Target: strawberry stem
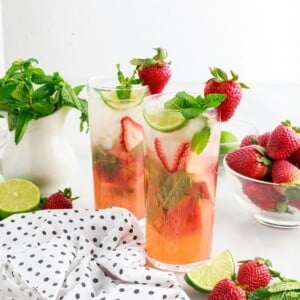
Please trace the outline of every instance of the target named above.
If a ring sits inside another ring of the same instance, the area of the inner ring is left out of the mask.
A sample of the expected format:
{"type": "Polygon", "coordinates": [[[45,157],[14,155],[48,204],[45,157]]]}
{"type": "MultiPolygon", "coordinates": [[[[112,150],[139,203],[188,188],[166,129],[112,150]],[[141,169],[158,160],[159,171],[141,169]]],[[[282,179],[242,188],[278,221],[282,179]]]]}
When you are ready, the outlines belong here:
{"type": "Polygon", "coordinates": [[[130,61],[131,64],[136,66],[136,68],[140,68],[142,69],[149,66],[162,66],[166,64],[170,64],[171,63],[167,61],[168,55],[167,50],[163,48],[154,48],[154,51],[155,49],[157,53],[151,58],[134,58],[131,60],[130,61]]]}
{"type": "MultiPolygon", "coordinates": [[[[216,67],[213,68],[209,67],[210,72],[213,77],[210,79],[217,82],[230,81],[235,81],[237,82],[239,77],[238,74],[231,70],[230,71],[231,76],[230,80],[226,72],[220,68],[216,67]]],[[[249,86],[244,83],[240,82],[238,82],[241,88],[248,89],[249,89],[249,86]]]]}
{"type": "Polygon", "coordinates": [[[72,192],[71,188],[66,188],[62,191],[63,190],[59,190],[59,193],[63,194],[64,196],[73,201],[74,200],[78,199],[80,197],[76,196],[78,197],[72,197],[72,192]]]}

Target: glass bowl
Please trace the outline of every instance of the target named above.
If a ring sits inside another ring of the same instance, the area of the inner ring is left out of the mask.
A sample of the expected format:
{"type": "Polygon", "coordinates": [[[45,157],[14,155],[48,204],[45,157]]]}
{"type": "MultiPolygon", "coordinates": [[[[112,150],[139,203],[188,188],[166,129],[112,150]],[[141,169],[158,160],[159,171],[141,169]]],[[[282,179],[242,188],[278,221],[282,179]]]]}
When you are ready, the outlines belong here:
{"type": "Polygon", "coordinates": [[[253,216],[260,223],[274,227],[285,228],[295,228],[300,227],[300,185],[288,185],[272,183],[265,181],[257,180],[241,175],[230,168],[226,162],[226,155],[223,162],[223,163],[228,183],[231,190],[234,196],[253,216]]]}

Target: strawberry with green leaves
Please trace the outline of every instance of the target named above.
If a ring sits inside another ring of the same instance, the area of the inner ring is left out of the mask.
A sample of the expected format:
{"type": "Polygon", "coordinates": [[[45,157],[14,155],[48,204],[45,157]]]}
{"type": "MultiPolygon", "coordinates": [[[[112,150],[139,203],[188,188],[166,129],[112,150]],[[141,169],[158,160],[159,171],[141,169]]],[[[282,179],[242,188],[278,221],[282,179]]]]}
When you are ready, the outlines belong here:
{"type": "Polygon", "coordinates": [[[130,61],[131,64],[136,66],[137,72],[139,77],[142,81],[142,85],[147,85],[151,94],[161,93],[167,84],[170,79],[172,73],[170,63],[167,59],[167,51],[162,48],[154,48],[157,52],[156,55],[151,58],[135,58],[130,61]]]}
{"type": "Polygon", "coordinates": [[[218,108],[219,120],[223,122],[228,121],[234,114],[242,98],[242,88],[249,88],[246,84],[238,82],[238,75],[232,71],[230,71],[231,75],[230,79],[227,74],[222,69],[218,68],[209,68],[212,76],[205,84],[204,91],[204,96],[213,93],[221,94],[225,94],[226,98],[218,108]]]}
{"type": "Polygon", "coordinates": [[[276,160],[284,159],[289,157],[293,153],[300,148],[300,136],[297,132],[297,128],[291,126],[291,121],[285,121],[276,127],[272,132],[268,140],[266,147],[267,154],[272,158],[276,160]]]}
{"type": "Polygon", "coordinates": [[[252,260],[242,261],[238,269],[237,276],[237,280],[239,284],[244,286],[245,289],[249,292],[255,289],[265,287],[270,283],[271,279],[271,273],[269,269],[269,261],[257,258],[252,260]]]}
{"type": "Polygon", "coordinates": [[[71,202],[79,197],[72,197],[72,192],[70,188],[65,188],[63,191],[59,190],[59,191],[52,194],[47,198],[42,200],[44,201],[42,208],[45,209],[69,209],[73,208],[73,203],[71,202]]]}
{"type": "Polygon", "coordinates": [[[249,145],[232,151],[226,156],[226,161],[229,167],[238,173],[245,176],[256,179],[263,179],[267,175],[268,175],[271,164],[271,161],[267,157],[264,148],[258,145],[249,145]]]}

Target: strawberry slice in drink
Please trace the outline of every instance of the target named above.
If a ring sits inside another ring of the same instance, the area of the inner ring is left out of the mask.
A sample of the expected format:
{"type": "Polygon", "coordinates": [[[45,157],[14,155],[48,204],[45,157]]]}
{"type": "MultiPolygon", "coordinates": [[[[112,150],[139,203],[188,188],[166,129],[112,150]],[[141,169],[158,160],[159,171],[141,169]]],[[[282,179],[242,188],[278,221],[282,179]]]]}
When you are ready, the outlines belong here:
{"type": "Polygon", "coordinates": [[[199,231],[200,222],[201,218],[198,203],[198,201],[189,196],[184,196],[176,205],[175,207],[166,213],[165,220],[161,228],[161,232],[164,236],[172,239],[181,237],[181,234],[191,232],[198,229],[199,231]]]}
{"type": "Polygon", "coordinates": [[[143,138],[143,130],[142,126],[129,117],[128,116],[121,118],[121,126],[120,143],[125,152],[129,152],[142,142],[143,138]]]}
{"type": "Polygon", "coordinates": [[[183,162],[184,161],[189,149],[189,143],[187,142],[178,143],[177,141],[163,140],[156,138],[154,141],[155,149],[158,156],[162,164],[168,173],[175,173],[183,162]]]}

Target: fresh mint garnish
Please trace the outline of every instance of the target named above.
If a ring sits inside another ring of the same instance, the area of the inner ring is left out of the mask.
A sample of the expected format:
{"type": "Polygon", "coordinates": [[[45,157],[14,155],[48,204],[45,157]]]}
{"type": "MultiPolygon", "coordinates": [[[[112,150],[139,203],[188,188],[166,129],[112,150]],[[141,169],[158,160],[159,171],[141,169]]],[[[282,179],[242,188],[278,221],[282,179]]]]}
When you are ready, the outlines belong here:
{"type": "Polygon", "coordinates": [[[85,123],[88,127],[88,112],[87,101],[78,97],[84,85],[73,88],[64,80],[58,72],[48,75],[40,68],[34,65],[39,63],[35,58],[30,58],[26,60],[16,60],[6,72],[4,76],[0,80],[0,110],[7,112],[8,126],[10,131],[15,130],[15,143],[18,144],[21,140],[31,120],[38,119],[50,115],[64,106],[68,106],[77,109],[81,112],[80,121],[80,130],[82,131],[85,123]]]}
{"type": "Polygon", "coordinates": [[[204,127],[202,130],[195,133],[194,134],[191,143],[191,150],[197,154],[199,154],[203,151],[207,144],[209,140],[210,134],[210,128],[208,127],[204,127]]]}
{"type": "Polygon", "coordinates": [[[177,110],[181,113],[184,118],[188,120],[196,118],[202,113],[208,109],[217,107],[225,100],[226,96],[225,94],[208,94],[207,96],[203,97],[199,95],[195,97],[189,94],[184,91],[180,91],[170,100],[165,103],[164,107],[168,109],[177,110]]]}
{"type": "MultiPolygon", "coordinates": [[[[214,108],[217,107],[225,100],[226,96],[225,94],[209,94],[203,98],[201,95],[195,96],[189,94],[184,91],[180,91],[170,100],[166,102],[164,106],[166,109],[175,110],[179,111],[186,120],[194,119],[198,117],[205,111],[210,108],[214,108]]],[[[207,126],[201,130],[195,133],[193,136],[191,144],[191,150],[197,154],[200,154],[206,146],[209,140],[210,134],[210,128],[207,126]]]]}
{"type": "Polygon", "coordinates": [[[119,84],[116,91],[119,100],[120,99],[121,100],[130,99],[131,93],[131,89],[132,85],[141,83],[141,80],[135,77],[136,73],[136,69],[134,69],[134,70],[130,77],[125,77],[123,72],[122,72],[120,68],[120,64],[118,64],[116,65],[117,69],[117,76],[119,84]]]}

